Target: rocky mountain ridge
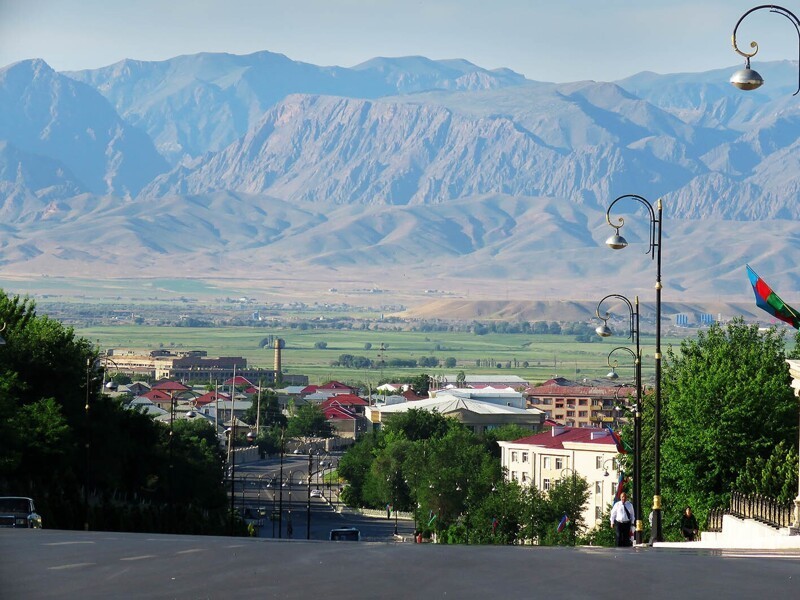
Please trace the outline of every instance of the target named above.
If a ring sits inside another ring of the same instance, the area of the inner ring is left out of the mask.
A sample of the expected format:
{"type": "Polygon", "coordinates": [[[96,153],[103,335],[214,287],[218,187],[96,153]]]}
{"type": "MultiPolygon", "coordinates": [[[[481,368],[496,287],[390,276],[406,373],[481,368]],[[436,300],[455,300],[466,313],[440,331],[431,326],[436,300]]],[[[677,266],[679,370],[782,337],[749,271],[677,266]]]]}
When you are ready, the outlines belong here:
{"type": "MultiPolygon", "coordinates": [[[[581,82],[562,84],[530,81],[508,70],[486,70],[465,61],[433,61],[421,57],[374,59],[350,69],[309,65],[267,52],[246,56],[203,54],[153,63],[126,61],[97,70],[58,74],[38,59],[0,69],[0,205],[4,270],[15,273],[178,273],[189,263],[193,273],[230,273],[267,279],[278,274],[326,278],[438,278],[468,294],[470,286],[509,281],[530,294],[581,294],[607,284],[609,274],[626,283],[630,274],[652,268],[643,252],[626,264],[597,250],[608,234],[604,209],[618,194],[635,193],[665,201],[665,261],[673,294],[702,296],[748,293],[739,272],[746,261],[754,264],[778,286],[797,289],[793,257],[797,244],[789,219],[800,217],[798,197],[800,109],[778,89],[743,95],[720,80],[721,72],[667,75],[641,74],[615,83],[581,82]]],[[[626,216],[626,236],[636,245],[646,238],[645,214],[626,216]]],[[[791,63],[772,63],[762,70],[774,81],[791,80],[791,63]]]]}

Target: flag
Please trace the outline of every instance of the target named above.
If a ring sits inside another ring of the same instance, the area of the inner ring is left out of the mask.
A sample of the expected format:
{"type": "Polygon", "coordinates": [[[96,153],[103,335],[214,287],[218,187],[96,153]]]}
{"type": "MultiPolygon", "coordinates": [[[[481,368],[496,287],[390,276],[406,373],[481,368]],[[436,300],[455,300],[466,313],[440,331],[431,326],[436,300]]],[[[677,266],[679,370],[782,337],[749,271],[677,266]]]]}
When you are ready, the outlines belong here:
{"type": "Polygon", "coordinates": [[[623,454],[628,454],[628,449],[623,442],[620,437],[609,425],[604,425],[609,432],[616,446],[617,452],[623,454]]]}
{"type": "Polygon", "coordinates": [[[430,511],[429,513],[429,517],[430,517],[427,525],[430,526],[431,526],[434,521],[436,520],[437,516],[437,515],[432,512],[434,511],[430,511]]]}
{"type": "Polygon", "coordinates": [[[623,491],[625,491],[625,486],[629,479],[625,475],[624,471],[620,470],[618,480],[616,491],[615,493],[614,504],[620,500],[620,496],[623,491]]]}
{"type": "Polygon", "coordinates": [[[755,273],[749,265],[746,265],[747,273],[754,292],[757,306],[767,312],[797,329],[800,329],[800,313],[789,305],[785,304],[781,298],[772,290],[768,284],[755,273]]]}
{"type": "Polygon", "coordinates": [[[562,532],[568,524],[569,524],[570,520],[567,514],[565,513],[561,519],[557,527],[557,532],[562,532]]]}

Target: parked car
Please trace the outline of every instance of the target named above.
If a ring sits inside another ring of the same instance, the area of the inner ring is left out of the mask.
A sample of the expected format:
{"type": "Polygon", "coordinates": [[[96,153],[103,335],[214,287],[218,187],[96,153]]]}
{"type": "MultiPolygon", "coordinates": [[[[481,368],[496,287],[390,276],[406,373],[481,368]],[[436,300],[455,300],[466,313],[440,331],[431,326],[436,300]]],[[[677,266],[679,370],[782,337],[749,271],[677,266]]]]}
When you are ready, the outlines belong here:
{"type": "Polygon", "coordinates": [[[360,531],[354,527],[347,527],[343,528],[331,529],[329,539],[332,541],[360,541],[360,531]]]}
{"type": "Polygon", "coordinates": [[[310,497],[315,498],[319,498],[323,497],[323,492],[319,489],[315,489],[310,491],[310,497]]]}
{"type": "Polygon", "coordinates": [[[31,498],[23,497],[0,497],[0,527],[13,528],[42,528],[42,519],[40,515],[36,513],[34,502],[31,498]]]}

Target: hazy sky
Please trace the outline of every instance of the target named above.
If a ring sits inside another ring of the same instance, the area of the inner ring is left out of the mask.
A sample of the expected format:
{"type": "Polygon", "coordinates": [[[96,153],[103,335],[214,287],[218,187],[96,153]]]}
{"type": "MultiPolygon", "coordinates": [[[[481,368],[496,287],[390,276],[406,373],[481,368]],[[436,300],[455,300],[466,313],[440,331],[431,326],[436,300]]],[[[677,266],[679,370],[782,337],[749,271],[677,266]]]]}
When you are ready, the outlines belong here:
{"type": "MultiPolygon", "coordinates": [[[[739,16],[759,2],[732,0],[213,0],[0,0],[0,66],[33,57],[42,58],[58,71],[100,67],[125,58],[156,60],[205,51],[244,54],[262,50],[284,53],[291,59],[322,65],[352,66],[376,56],[423,55],[433,59],[464,58],[485,68],[508,67],[532,79],[545,81],[614,80],[645,70],[666,73],[707,70],[740,64],[730,45],[730,35],[739,16]]],[[[760,60],[798,59],[797,37],[791,24],[780,16],[761,11],[747,18],[740,30],[742,48],[755,38],[761,45],[760,60]]],[[[787,8],[800,10],[800,3],[786,4],[787,8]]]]}

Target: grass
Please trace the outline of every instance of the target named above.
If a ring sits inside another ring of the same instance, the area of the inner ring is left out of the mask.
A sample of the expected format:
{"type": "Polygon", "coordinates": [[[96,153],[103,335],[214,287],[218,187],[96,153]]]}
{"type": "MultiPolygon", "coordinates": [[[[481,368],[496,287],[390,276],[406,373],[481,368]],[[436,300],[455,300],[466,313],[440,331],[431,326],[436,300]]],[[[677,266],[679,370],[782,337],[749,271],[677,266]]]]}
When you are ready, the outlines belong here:
{"type": "MultiPolygon", "coordinates": [[[[257,327],[189,328],[122,325],[117,326],[76,327],[76,333],[96,343],[100,349],[115,348],[145,350],[163,348],[177,350],[206,350],[209,356],[244,356],[252,366],[271,368],[275,351],[259,347],[259,342],[270,334],[287,341],[282,358],[283,367],[290,373],[308,375],[311,383],[320,383],[332,379],[348,382],[361,382],[376,385],[381,378],[404,381],[420,373],[437,374],[464,372],[468,374],[513,374],[531,382],[540,382],[557,375],[569,378],[602,378],[608,373],[607,354],[628,340],[622,338],[581,344],[569,336],[551,335],[493,334],[478,336],[471,333],[317,329],[300,330],[257,327]],[[454,369],[434,368],[391,368],[359,370],[330,366],[342,354],[364,356],[376,362],[380,362],[379,349],[384,343],[383,361],[434,356],[443,361],[450,356],[456,358],[458,365],[454,369]],[[503,366],[475,366],[478,359],[503,366]],[[326,349],[315,348],[315,344],[320,341],[328,343],[326,349]],[[365,344],[372,344],[371,350],[365,350],[365,344]],[[527,368],[520,366],[526,361],[530,364],[527,368]],[[513,368],[506,368],[510,361],[513,368]],[[514,359],[519,366],[514,368],[514,359]]],[[[643,337],[643,376],[647,382],[653,375],[654,338],[643,337]]],[[[631,358],[624,351],[613,355],[619,362],[620,380],[632,380],[631,358]]],[[[662,353],[671,342],[677,345],[680,339],[662,339],[662,353]]]]}

